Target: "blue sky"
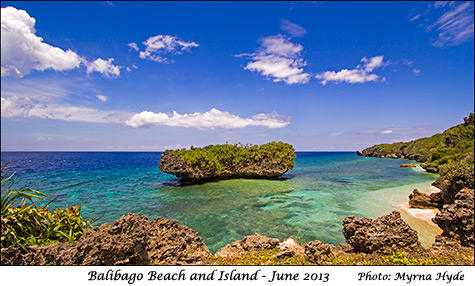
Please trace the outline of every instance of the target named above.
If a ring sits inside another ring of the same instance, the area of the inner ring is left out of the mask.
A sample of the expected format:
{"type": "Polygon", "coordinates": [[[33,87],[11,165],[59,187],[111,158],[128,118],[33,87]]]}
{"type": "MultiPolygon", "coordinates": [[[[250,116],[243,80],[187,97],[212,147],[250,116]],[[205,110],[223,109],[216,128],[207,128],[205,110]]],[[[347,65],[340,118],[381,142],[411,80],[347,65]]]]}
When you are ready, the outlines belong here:
{"type": "Polygon", "coordinates": [[[410,140],[435,134],[461,122],[474,107],[474,2],[129,2],[36,2],[2,1],[1,62],[1,151],[158,151],[166,149],[239,142],[257,144],[273,141],[288,141],[298,150],[357,150],[376,144],[410,140]]]}

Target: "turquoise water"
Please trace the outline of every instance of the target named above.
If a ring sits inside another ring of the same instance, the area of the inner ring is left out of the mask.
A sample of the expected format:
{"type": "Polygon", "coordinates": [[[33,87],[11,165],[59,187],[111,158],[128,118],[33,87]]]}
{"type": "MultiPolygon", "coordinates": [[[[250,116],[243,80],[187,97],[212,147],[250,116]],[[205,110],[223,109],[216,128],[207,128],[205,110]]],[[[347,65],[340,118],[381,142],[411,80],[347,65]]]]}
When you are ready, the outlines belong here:
{"type": "Polygon", "coordinates": [[[52,204],[52,208],[69,206],[78,203],[82,204],[82,214],[86,219],[99,218],[96,225],[106,222],[111,223],[122,215],[130,212],[143,214],[152,219],[159,217],[175,219],[197,231],[213,253],[225,245],[254,233],[282,239],[293,236],[303,243],[316,239],[333,244],[344,242],[341,223],[344,217],[351,215],[375,218],[388,213],[394,206],[395,201],[406,201],[412,185],[421,184],[429,185],[438,176],[410,168],[399,168],[409,160],[360,157],[354,153],[334,152],[297,152],[295,168],[284,175],[284,180],[229,180],[189,186],[179,186],[177,178],[159,171],[157,167],[161,153],[157,152],[2,152],[2,165],[11,159],[18,172],[29,166],[17,182],[17,188],[27,186],[41,191],[57,199],[52,204]]]}

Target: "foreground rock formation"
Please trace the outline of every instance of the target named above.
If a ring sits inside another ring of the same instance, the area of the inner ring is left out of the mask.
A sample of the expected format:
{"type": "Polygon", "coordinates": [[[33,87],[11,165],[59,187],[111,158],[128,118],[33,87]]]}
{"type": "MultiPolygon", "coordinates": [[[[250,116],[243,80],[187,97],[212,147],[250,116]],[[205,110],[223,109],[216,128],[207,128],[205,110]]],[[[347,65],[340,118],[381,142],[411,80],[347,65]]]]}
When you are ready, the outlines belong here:
{"type": "Polygon", "coordinates": [[[195,231],[172,220],[161,218],[149,221],[146,216],[131,214],[122,217],[112,225],[106,223],[92,230],[85,231],[83,236],[75,243],[57,243],[43,247],[30,247],[30,253],[24,254],[12,247],[0,250],[2,254],[1,261],[2,265],[277,265],[378,265],[382,263],[389,265],[400,263],[398,259],[391,261],[389,257],[393,252],[406,253],[415,257],[420,262],[433,263],[433,257],[441,257],[450,264],[473,264],[473,217],[469,211],[473,206],[473,190],[466,189],[458,194],[455,205],[447,206],[434,221],[444,229],[444,233],[438,237],[433,247],[427,250],[420,246],[416,232],[401,219],[400,214],[396,211],[376,219],[348,217],[343,220],[343,233],[348,244],[331,245],[317,240],[302,244],[297,239],[290,237],[282,242],[275,238],[271,238],[257,234],[251,235],[225,246],[212,255],[202,240],[195,231]],[[456,255],[463,253],[462,259],[456,255]]]}
{"type": "Polygon", "coordinates": [[[441,212],[437,214],[433,221],[443,230],[442,237],[459,241],[462,246],[470,247],[474,247],[474,190],[465,188],[455,196],[455,202],[444,206],[441,212]]]}
{"type": "Polygon", "coordinates": [[[349,216],[343,220],[343,234],[346,240],[353,248],[356,252],[373,253],[380,253],[389,254],[397,250],[403,250],[408,249],[413,250],[421,248],[416,231],[403,221],[398,211],[393,211],[388,215],[380,217],[375,220],[364,218],[359,219],[354,216],[349,216]]]}
{"type": "Polygon", "coordinates": [[[199,183],[216,180],[242,178],[251,178],[274,179],[278,178],[294,166],[295,151],[293,147],[289,144],[281,142],[272,142],[258,146],[256,145],[252,146],[222,145],[209,146],[202,148],[190,148],[190,150],[168,150],[163,153],[160,159],[159,166],[160,170],[180,178],[182,183],[199,183]]]}
{"type": "Polygon", "coordinates": [[[2,250],[2,265],[9,265],[177,265],[200,264],[202,259],[206,258],[210,253],[207,247],[195,231],[185,226],[181,225],[175,220],[161,218],[149,221],[146,216],[135,214],[129,214],[115,221],[113,226],[106,223],[92,230],[86,230],[81,238],[73,244],[58,242],[48,246],[40,247],[30,247],[30,254],[21,254],[19,250],[12,247],[2,250]]]}

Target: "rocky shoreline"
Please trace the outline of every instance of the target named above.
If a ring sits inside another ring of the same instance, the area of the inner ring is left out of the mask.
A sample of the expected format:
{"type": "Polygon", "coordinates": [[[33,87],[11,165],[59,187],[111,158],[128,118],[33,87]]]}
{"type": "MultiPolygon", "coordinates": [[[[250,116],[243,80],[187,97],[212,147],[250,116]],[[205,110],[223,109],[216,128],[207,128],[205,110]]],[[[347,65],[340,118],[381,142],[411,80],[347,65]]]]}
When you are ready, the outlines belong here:
{"type": "Polygon", "coordinates": [[[227,245],[212,255],[197,232],[186,226],[180,225],[178,221],[161,218],[150,221],[146,216],[135,214],[124,215],[112,225],[106,223],[92,230],[85,231],[82,237],[75,243],[56,243],[42,247],[30,247],[30,253],[24,254],[14,247],[2,249],[1,265],[166,265],[340,265],[373,265],[386,261],[391,254],[398,253],[415,257],[418,261],[439,262],[443,265],[449,264],[462,265],[473,265],[473,221],[474,193],[473,189],[463,189],[457,196],[454,204],[446,205],[434,220],[443,230],[442,235],[437,236],[434,245],[427,249],[423,248],[418,240],[417,232],[402,219],[399,212],[395,211],[374,220],[367,218],[346,217],[342,222],[344,235],[347,243],[334,246],[317,240],[302,244],[292,236],[282,242],[275,238],[271,238],[257,234],[251,235],[227,245]],[[464,259],[459,261],[453,256],[464,255],[464,259]]]}

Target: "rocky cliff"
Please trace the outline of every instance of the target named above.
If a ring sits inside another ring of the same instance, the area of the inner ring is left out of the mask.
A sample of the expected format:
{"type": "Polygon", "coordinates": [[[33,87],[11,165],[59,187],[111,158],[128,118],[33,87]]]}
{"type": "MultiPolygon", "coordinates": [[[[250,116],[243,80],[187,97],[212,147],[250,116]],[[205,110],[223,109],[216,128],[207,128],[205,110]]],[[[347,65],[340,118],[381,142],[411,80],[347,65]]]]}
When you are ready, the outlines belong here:
{"type": "Polygon", "coordinates": [[[190,150],[168,150],[163,153],[160,159],[159,166],[160,170],[180,178],[182,183],[198,183],[215,180],[241,178],[252,178],[275,179],[294,167],[295,149],[289,144],[281,142],[272,142],[259,146],[255,145],[251,146],[223,145],[212,145],[202,148],[197,148],[191,147],[190,150]]]}
{"type": "Polygon", "coordinates": [[[464,123],[450,128],[442,133],[408,142],[402,142],[390,144],[383,144],[372,146],[356,153],[361,156],[366,156],[386,158],[399,158],[416,160],[418,162],[425,162],[420,166],[429,172],[439,173],[440,177],[432,184],[442,191],[428,195],[422,193],[415,189],[410,197],[410,206],[417,208],[437,208],[442,209],[445,204],[452,204],[457,193],[464,188],[474,189],[474,115],[472,112],[468,117],[464,118],[464,123]]]}
{"type": "Polygon", "coordinates": [[[471,161],[473,166],[474,138],[474,113],[471,113],[468,117],[464,118],[464,123],[458,125],[450,128],[442,133],[436,134],[430,137],[415,140],[407,142],[401,142],[390,144],[381,144],[369,147],[361,151],[357,151],[357,155],[385,158],[398,158],[414,160],[418,162],[424,162],[420,166],[427,171],[437,173],[442,166],[454,162],[459,162],[463,160],[471,161]]]}

